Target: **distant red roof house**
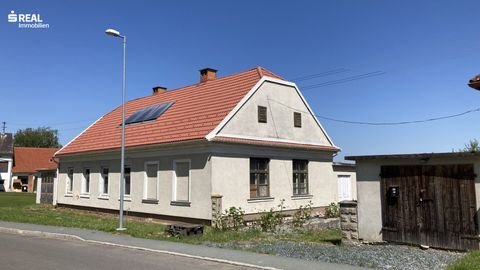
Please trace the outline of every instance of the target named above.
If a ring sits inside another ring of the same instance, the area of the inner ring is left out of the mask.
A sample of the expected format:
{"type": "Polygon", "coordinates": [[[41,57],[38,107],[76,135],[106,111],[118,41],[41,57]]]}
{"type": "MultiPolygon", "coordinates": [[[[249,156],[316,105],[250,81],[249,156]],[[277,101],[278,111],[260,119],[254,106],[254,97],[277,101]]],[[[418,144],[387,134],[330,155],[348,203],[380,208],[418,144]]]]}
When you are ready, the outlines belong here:
{"type": "Polygon", "coordinates": [[[13,174],[31,174],[35,173],[39,170],[53,170],[57,168],[57,164],[54,162],[52,158],[55,152],[59,150],[59,148],[44,148],[22,147],[14,147],[14,164],[12,170],[13,174]]]}
{"type": "MultiPolygon", "coordinates": [[[[133,147],[204,140],[209,133],[217,127],[220,123],[261,79],[265,76],[277,79],[283,78],[261,67],[257,67],[246,71],[220,78],[215,78],[215,70],[209,69],[201,70],[207,72],[205,79],[196,84],[180,88],[173,91],[166,91],[130,101],[126,103],[126,119],[140,109],[166,102],[174,102],[158,120],[145,122],[141,125],[135,124],[126,125],[126,147],[133,147]]],[[[121,136],[121,106],[100,118],[88,128],[58,152],[57,156],[80,153],[112,150],[120,148],[121,136]]],[[[320,147],[324,150],[338,151],[337,147],[320,147]]],[[[224,138],[215,138],[219,140],[228,140],[224,138]]],[[[252,141],[248,143],[256,143],[252,141]]]]}

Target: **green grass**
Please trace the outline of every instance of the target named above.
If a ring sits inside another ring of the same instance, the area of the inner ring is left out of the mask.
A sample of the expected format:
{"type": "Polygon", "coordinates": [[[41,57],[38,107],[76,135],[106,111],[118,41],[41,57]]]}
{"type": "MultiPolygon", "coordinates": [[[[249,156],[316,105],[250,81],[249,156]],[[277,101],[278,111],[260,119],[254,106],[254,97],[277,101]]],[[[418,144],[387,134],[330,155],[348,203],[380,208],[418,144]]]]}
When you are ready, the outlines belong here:
{"type": "MultiPolygon", "coordinates": [[[[16,222],[58,226],[82,228],[114,233],[120,233],[115,230],[118,224],[118,217],[114,215],[61,208],[56,208],[50,205],[39,205],[35,204],[35,194],[21,193],[3,193],[0,193],[0,220],[16,222]]],[[[165,229],[164,225],[141,219],[136,218],[126,217],[125,226],[127,230],[121,233],[135,237],[160,240],[164,240],[196,244],[208,243],[247,242],[267,242],[284,241],[307,242],[322,242],[341,243],[341,232],[337,230],[309,231],[301,233],[283,233],[279,234],[265,233],[254,229],[239,231],[217,231],[206,225],[203,235],[180,237],[172,237],[164,233],[165,229]]]]}
{"type": "Polygon", "coordinates": [[[472,251],[462,258],[458,260],[447,268],[447,270],[480,270],[480,251],[472,251]]]}
{"type": "Polygon", "coordinates": [[[0,192],[0,207],[21,207],[25,206],[34,205],[35,203],[36,194],[30,193],[24,193],[4,192],[0,192]]]}

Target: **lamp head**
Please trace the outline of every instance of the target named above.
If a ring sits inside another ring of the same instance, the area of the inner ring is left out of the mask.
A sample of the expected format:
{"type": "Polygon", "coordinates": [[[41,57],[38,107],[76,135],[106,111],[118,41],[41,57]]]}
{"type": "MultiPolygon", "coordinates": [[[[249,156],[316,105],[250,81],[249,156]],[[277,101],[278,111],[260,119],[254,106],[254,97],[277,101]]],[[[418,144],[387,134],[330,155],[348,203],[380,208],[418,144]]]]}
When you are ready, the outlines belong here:
{"type": "Polygon", "coordinates": [[[473,78],[469,80],[468,86],[474,89],[479,90],[480,90],[480,74],[478,75],[477,75],[473,78]]]}
{"type": "Polygon", "coordinates": [[[104,32],[108,35],[116,37],[123,37],[120,34],[120,32],[114,29],[108,29],[104,32]]]}

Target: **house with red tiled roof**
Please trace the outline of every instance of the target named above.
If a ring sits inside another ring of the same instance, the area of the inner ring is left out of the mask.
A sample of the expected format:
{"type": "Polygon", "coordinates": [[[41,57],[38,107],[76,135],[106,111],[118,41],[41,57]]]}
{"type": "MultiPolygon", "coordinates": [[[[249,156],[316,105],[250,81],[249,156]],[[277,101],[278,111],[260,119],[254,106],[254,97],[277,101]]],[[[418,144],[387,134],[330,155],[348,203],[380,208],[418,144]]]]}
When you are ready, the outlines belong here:
{"type": "MultiPolygon", "coordinates": [[[[195,84],[169,91],[162,87],[155,87],[151,95],[126,102],[125,144],[126,148],[125,171],[125,209],[130,214],[149,215],[172,219],[186,219],[207,222],[211,221],[218,212],[233,206],[242,208],[248,216],[275,207],[284,199],[285,210],[294,210],[311,202],[315,211],[319,211],[338,198],[337,178],[332,168],[333,156],[339,151],[327,134],[296,85],[263,68],[259,67],[231,75],[217,78],[217,71],[209,68],[200,70],[200,81],[195,84]]],[[[55,154],[59,162],[59,175],[56,184],[57,195],[54,203],[61,206],[112,211],[119,210],[120,155],[121,137],[121,107],[117,107],[100,118],[55,154]]]]}
{"type": "Polygon", "coordinates": [[[12,175],[12,191],[33,192],[37,190],[37,180],[41,175],[40,171],[50,170],[54,171],[57,169],[57,165],[53,159],[54,154],[60,149],[58,148],[46,148],[24,147],[14,147],[12,175]]]}

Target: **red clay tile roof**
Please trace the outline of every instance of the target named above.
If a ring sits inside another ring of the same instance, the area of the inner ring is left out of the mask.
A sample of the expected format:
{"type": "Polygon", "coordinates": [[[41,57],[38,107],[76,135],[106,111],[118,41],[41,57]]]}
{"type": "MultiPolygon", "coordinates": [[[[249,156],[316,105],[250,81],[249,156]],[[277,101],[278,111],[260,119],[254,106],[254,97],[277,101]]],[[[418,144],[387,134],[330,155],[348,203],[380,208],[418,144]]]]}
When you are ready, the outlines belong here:
{"type": "Polygon", "coordinates": [[[12,169],[12,173],[34,173],[40,169],[56,169],[57,165],[52,159],[55,152],[59,150],[59,148],[43,148],[21,147],[14,147],[14,165],[12,169]]]}
{"type": "Polygon", "coordinates": [[[217,136],[211,141],[230,143],[253,145],[264,146],[277,147],[292,148],[310,150],[320,150],[325,151],[338,152],[340,149],[334,146],[322,145],[293,143],[276,141],[259,140],[239,138],[236,138],[217,136]]]}
{"type": "MultiPolygon", "coordinates": [[[[156,120],[137,124],[126,125],[125,147],[151,145],[202,139],[218,125],[263,76],[267,76],[282,79],[282,78],[263,68],[259,67],[250,70],[201,83],[196,84],[154,95],[132,100],[126,103],[126,118],[139,109],[165,102],[171,101],[175,102],[167,111],[156,120]]],[[[121,107],[118,107],[104,116],[59,151],[56,155],[62,155],[86,152],[116,149],[120,148],[121,134],[121,107]]]]}

